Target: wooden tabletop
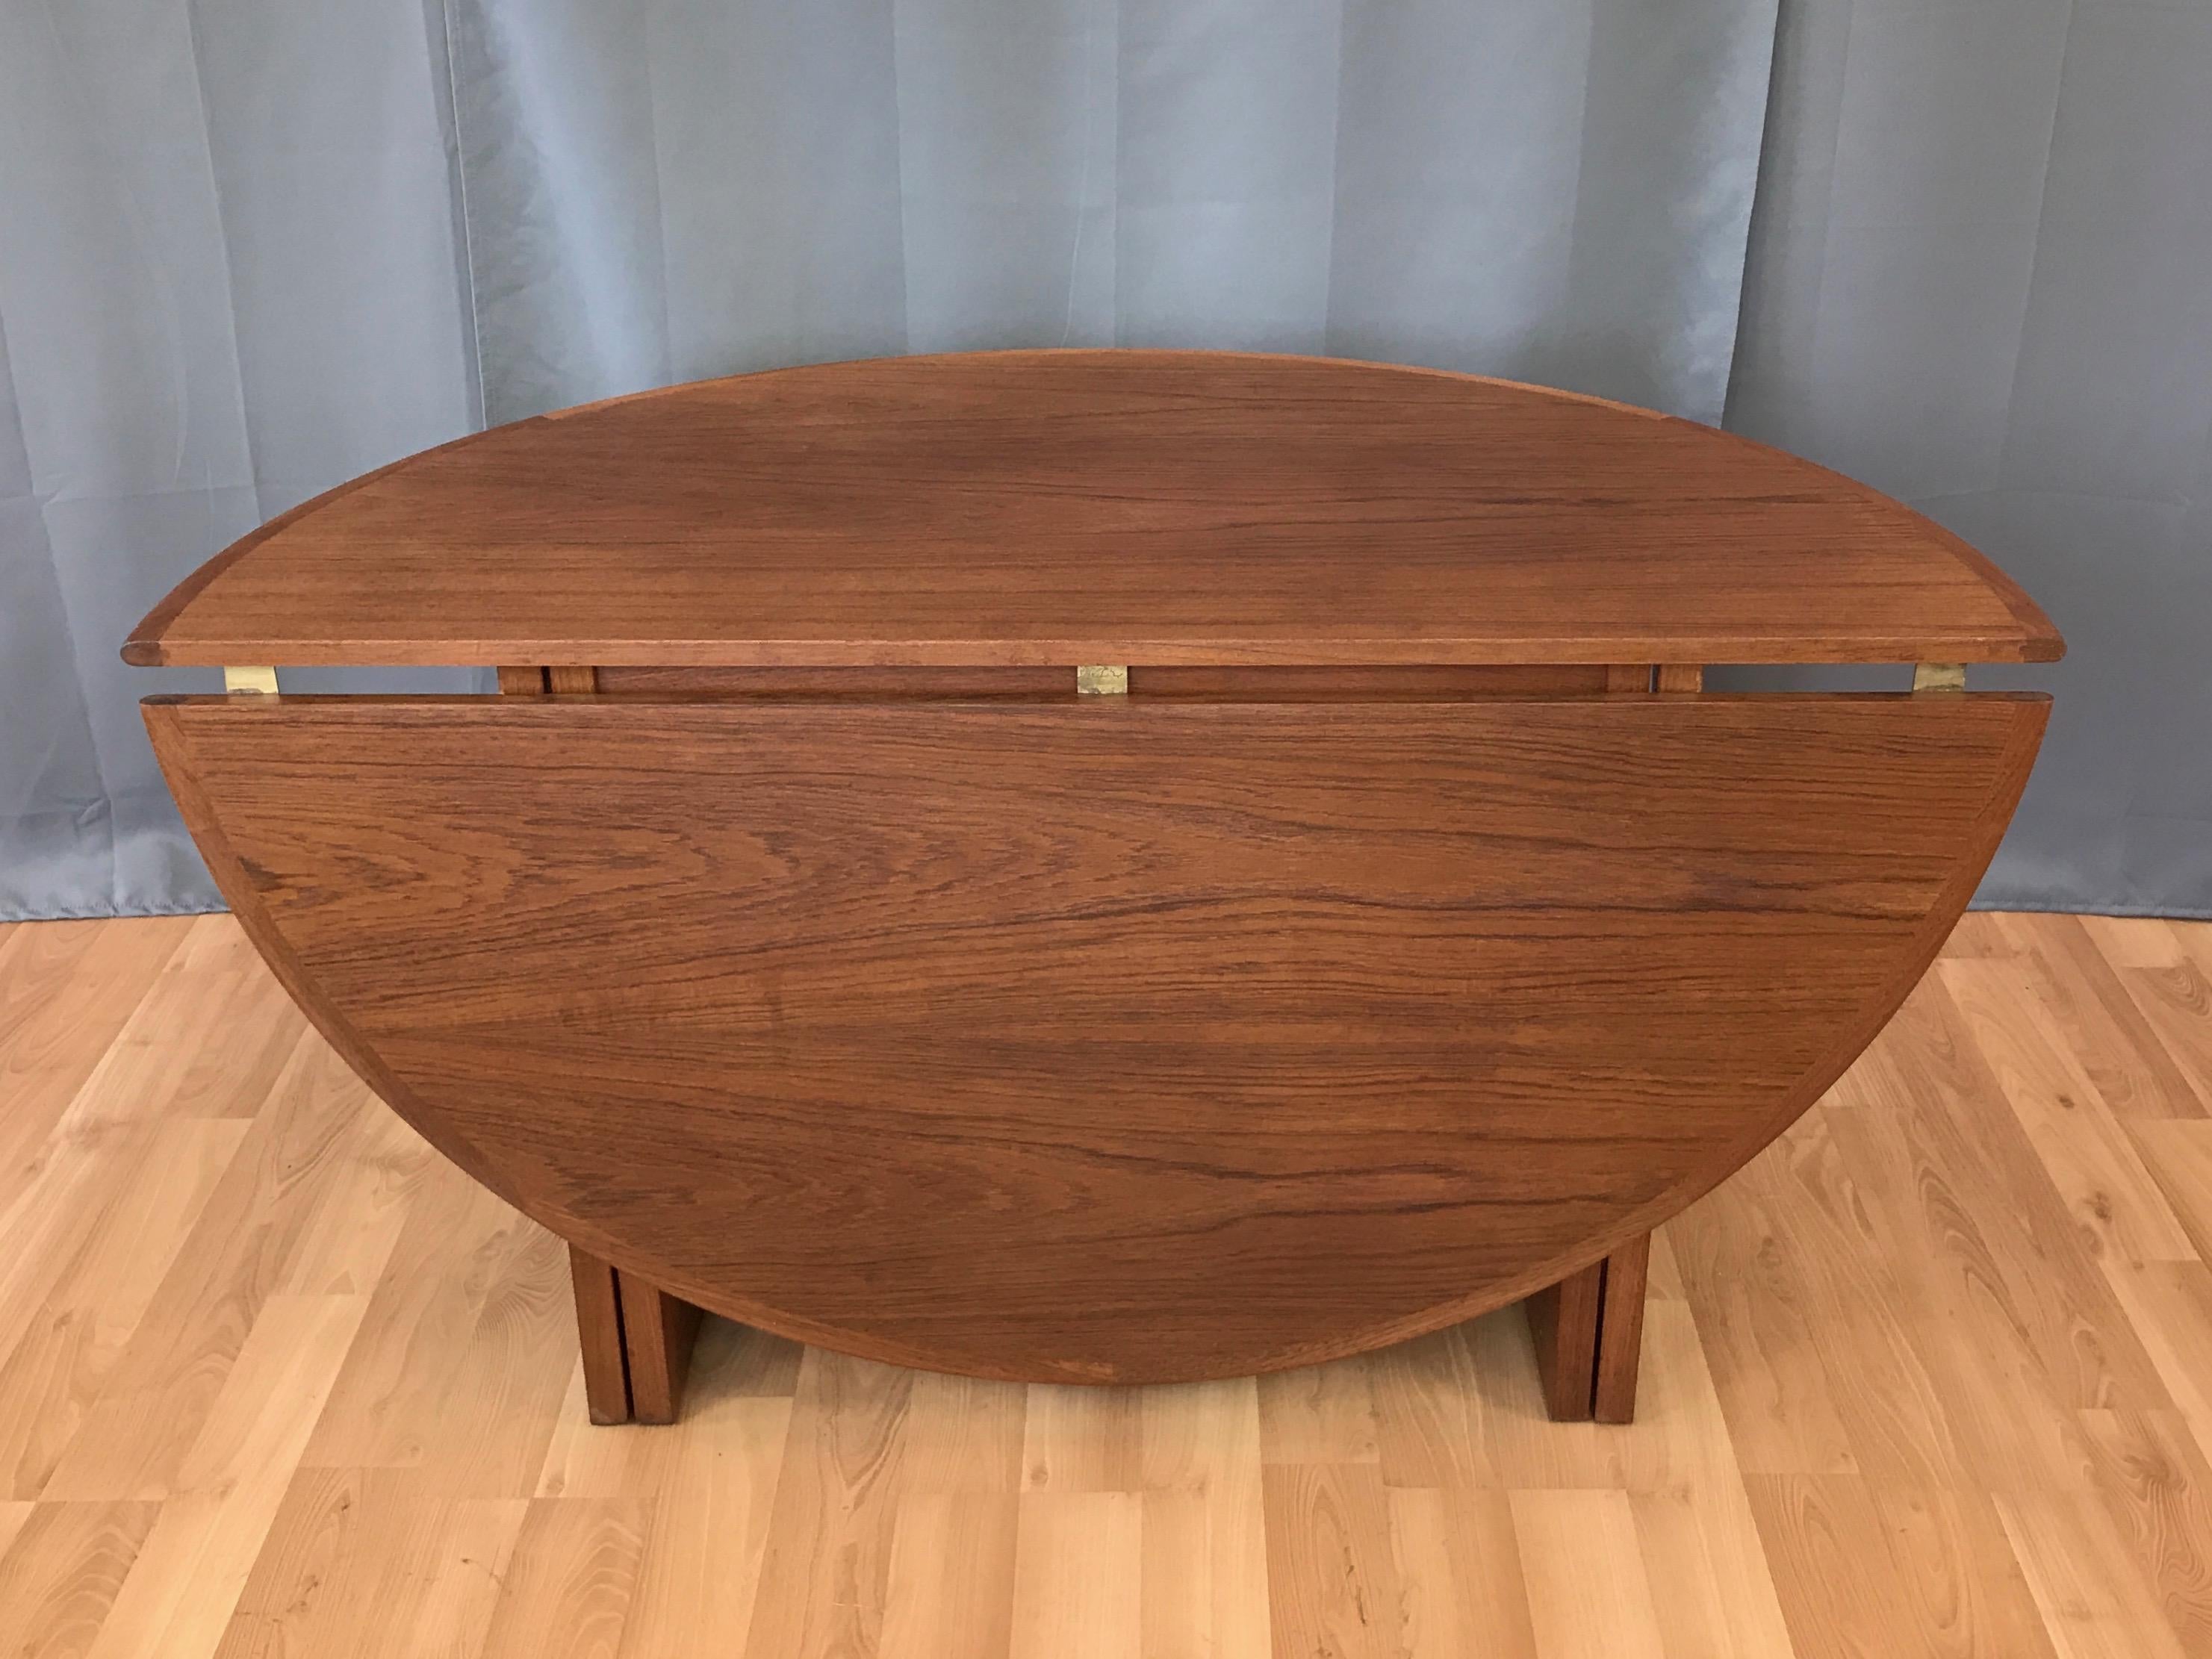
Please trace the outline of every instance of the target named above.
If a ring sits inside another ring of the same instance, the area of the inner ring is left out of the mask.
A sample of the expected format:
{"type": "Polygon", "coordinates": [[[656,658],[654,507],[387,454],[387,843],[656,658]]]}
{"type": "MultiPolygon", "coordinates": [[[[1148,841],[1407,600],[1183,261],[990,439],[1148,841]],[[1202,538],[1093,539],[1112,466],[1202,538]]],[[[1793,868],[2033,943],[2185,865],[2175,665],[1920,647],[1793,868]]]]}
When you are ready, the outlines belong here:
{"type": "Polygon", "coordinates": [[[123,652],[132,664],[844,665],[2043,661],[2062,653],[2057,631],[2014,584],[1962,541],[1897,501],[1813,464],[1701,425],[1587,397],[1454,374],[1331,360],[1215,353],[1081,350],[973,354],[822,365],[697,383],[518,422],[401,461],[285,514],[208,563],[141,622],[123,652]]]}

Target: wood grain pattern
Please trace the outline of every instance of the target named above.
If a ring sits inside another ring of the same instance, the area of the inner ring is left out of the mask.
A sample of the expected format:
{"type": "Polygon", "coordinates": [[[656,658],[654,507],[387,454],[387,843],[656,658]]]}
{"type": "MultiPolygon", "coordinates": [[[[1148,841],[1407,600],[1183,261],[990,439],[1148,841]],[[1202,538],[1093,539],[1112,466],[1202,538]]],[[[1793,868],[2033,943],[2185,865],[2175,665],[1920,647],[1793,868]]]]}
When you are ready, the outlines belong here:
{"type": "MultiPolygon", "coordinates": [[[[1584,1420],[1594,1414],[1613,1423],[1633,1420],[1636,1371],[1633,1359],[1640,1338],[1645,1261],[1649,1248],[1648,1234],[1555,1285],[1539,1291],[1524,1303],[1548,1413],[1555,1421],[1584,1420]],[[1601,1342],[1607,1310],[1607,1289],[1617,1276],[1625,1294],[1632,1280],[1636,1305],[1632,1316],[1625,1308],[1613,1310],[1625,1327],[1608,1347],[1601,1342]],[[1623,1263],[1620,1275],[1613,1272],[1616,1258],[1623,1263]]],[[[1699,691],[1702,688],[1702,666],[1631,664],[1607,665],[1601,690],[1613,694],[1699,691]]]]}
{"type": "Polygon", "coordinates": [[[1587,397],[1432,370],[1307,358],[1133,350],[992,353],[817,366],[699,383],[519,422],[410,459],[294,510],[205,566],[139,623],[124,653],[131,663],[556,663],[611,665],[1352,664],[2051,660],[2063,647],[2047,618],[1987,561],[1924,517],[1839,475],[1712,428],[1587,397]]]}
{"type": "Polygon", "coordinates": [[[1404,1651],[1405,1607],[1389,1529],[1387,1496],[1378,1469],[1371,1463],[1316,1465],[1268,1463],[1262,1469],[1267,1552],[1290,1570],[1271,1577],[1271,1625],[1277,1654],[1327,1654],[1349,1659],[1395,1659],[1404,1651]]]}
{"type": "Polygon", "coordinates": [[[2045,714],[2037,698],[1629,696],[1458,703],[1200,704],[1109,698],[1054,706],[183,698],[147,707],[159,751],[212,867],[282,978],[389,1101],[467,1170],[577,1243],[675,1295],[787,1335],[953,1370],[1093,1382],[1237,1374],[1375,1346],[1519,1297],[1595,1259],[1718,1181],[1800,1112],[1880,1026],[1956,918],[2016,798],[2045,714]]]}
{"type": "MultiPolygon", "coordinates": [[[[630,1422],[662,1426],[676,1422],[701,1314],[699,1308],[666,1295],[636,1275],[620,1273],[612,1265],[572,1245],[569,1253],[587,1410],[592,1422],[603,1425],[630,1422]]],[[[550,666],[500,670],[500,691],[507,696],[592,695],[603,689],[597,667],[550,666]]]]}
{"type": "MultiPolygon", "coordinates": [[[[21,1443],[65,1443],[55,1471],[0,1507],[0,1649],[186,1659],[344,1658],[553,1651],[574,1640],[625,1658],[1004,1655],[1018,1618],[1026,1641],[1112,1638],[1144,1655],[1311,1659],[1316,1637],[1419,1659],[1602,1650],[1785,1659],[2201,1653],[2212,1643],[2212,1136],[2142,1084],[2177,1062],[2094,998],[2050,1014],[2042,970],[2056,953],[2118,975],[2166,969],[2156,944],[2053,916],[1975,916],[1946,951],[1936,981],[1978,1065],[1936,1064],[1923,1031],[1893,1030],[1784,1138],[1659,1234],[1642,1420],[1616,1429],[1546,1424],[1522,1316],[1515,1309],[1373,1354],[1260,1379],[1139,1390],[1012,1387],[890,1370],[708,1322],[678,1428],[593,1430],[572,1374],[548,1393],[501,1307],[565,1304],[562,1253],[419,1140],[312,1034],[281,1076],[241,1060],[233,1095],[166,1086],[204,1051],[193,1010],[252,1027],[291,1006],[249,950],[243,987],[230,982],[242,936],[232,917],[21,924],[0,940],[0,1073],[77,1080],[32,1144],[0,1218],[0,1270],[9,1286],[74,1285],[82,1307],[106,1307],[125,1358],[67,1389],[15,1353],[46,1340],[21,1319],[0,1330],[0,1419],[21,1443]],[[2050,1134],[2006,1091],[2063,1075],[2076,1113],[2121,1127],[2187,1218],[2179,1261],[2133,1260],[2081,1209],[2033,1255],[1989,1254],[1976,1293],[2016,1304],[2040,1276],[2128,1287],[2065,1322],[2036,1319],[2008,1346],[1957,1342],[1954,1311],[1898,1265],[2089,1190],[2115,1166],[2100,1134],[2050,1134]],[[214,1194],[182,1234],[143,1232],[137,1211],[188,1215],[208,1171],[113,1155],[137,1133],[188,1134],[218,1109],[246,1129],[214,1194]],[[2037,1385],[2085,1346],[2149,1350],[2166,1389],[2159,1403],[2064,1404],[2037,1385]],[[310,1440],[250,1430],[313,1414],[315,1365],[269,1367],[317,1346],[301,1296],[369,1299],[310,1440]],[[1880,1131],[1908,1091],[1950,1124],[1908,1171],[1843,1160],[1836,1122],[1868,1117],[1880,1131]],[[1954,1425],[1987,1414],[2024,1443],[2070,1438],[2079,1462],[1988,1464],[1954,1425]],[[474,1438],[536,1446],[451,1488],[435,1455],[474,1438]],[[1077,1484],[1018,1490],[1026,1425],[1077,1484]],[[1059,1585],[1075,1583],[1106,1615],[1083,1632],[1054,1628],[1059,1585]],[[1876,1240],[1856,1219],[1872,1206],[1902,1229],[1876,1240]]],[[[2212,923],[2172,926],[2201,958],[2212,923]]],[[[2165,1030],[2198,1049],[2178,1004],[2165,1030]]]]}

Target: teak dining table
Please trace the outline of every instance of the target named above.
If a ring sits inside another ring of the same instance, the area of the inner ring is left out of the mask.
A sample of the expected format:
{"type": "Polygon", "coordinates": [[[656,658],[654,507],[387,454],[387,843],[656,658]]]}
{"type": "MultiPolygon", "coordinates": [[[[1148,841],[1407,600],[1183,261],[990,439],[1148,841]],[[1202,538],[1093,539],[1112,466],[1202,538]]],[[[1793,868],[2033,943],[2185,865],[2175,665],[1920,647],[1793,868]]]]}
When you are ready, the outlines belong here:
{"type": "Polygon", "coordinates": [[[1171,350],[960,354],[794,368],[678,386],[516,422],[393,464],[283,514],[215,558],[154,608],[124,649],[134,665],[222,665],[227,694],[149,697],[143,714],[174,795],[218,884],[280,981],[363,1079],[450,1159],[569,1243],[590,1410],[600,1420],[672,1419],[700,1309],[878,1360],[1006,1379],[1116,1384],[1239,1376],[1368,1351],[1525,1298],[1552,1413],[1621,1421],[1632,1413],[1649,1233],[1762,1148],[1838,1079],[1918,979],[1970,897],[2015,806],[2046,722],[2044,696],[1965,690],[1966,664],[2051,661],[2063,644],[2045,615],[1983,556],[1911,509],[1817,465],[1689,422],[1582,396],[1460,374],[1331,360],[1171,350]],[[498,696],[288,696],[279,670],[333,664],[495,668],[498,696]],[[1714,664],[1905,664],[1887,693],[1706,691],[1714,664]]]}

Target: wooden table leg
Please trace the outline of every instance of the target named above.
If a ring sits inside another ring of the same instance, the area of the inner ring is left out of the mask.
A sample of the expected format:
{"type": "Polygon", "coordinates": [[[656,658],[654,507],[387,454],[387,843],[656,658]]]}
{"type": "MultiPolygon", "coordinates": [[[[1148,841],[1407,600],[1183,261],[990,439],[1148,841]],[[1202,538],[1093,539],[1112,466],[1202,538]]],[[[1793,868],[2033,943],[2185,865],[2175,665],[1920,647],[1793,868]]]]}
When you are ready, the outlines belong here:
{"type": "Polygon", "coordinates": [[[636,1421],[648,1425],[676,1422],[702,1310],[627,1272],[617,1270],[625,1347],[628,1358],[631,1413],[636,1421]]]}
{"type": "Polygon", "coordinates": [[[594,1424],[617,1424],[632,1420],[629,1389],[616,1272],[610,1264],[571,1245],[569,1254],[589,1416],[594,1424]]]}
{"type": "Polygon", "coordinates": [[[1647,1285],[1650,1234],[1644,1234],[1631,1241],[1606,1259],[1593,1391],[1593,1415],[1598,1422],[1624,1424],[1633,1420],[1640,1360],[1641,1338],[1647,1285]]]}
{"type": "Polygon", "coordinates": [[[1629,1242],[1611,1255],[1527,1299],[1524,1308],[1534,1341],[1537,1363],[1547,1412],[1554,1420],[1624,1423],[1632,1420],[1638,1368],[1650,1238],[1648,1233],[1629,1242]]]}
{"type": "Polygon", "coordinates": [[[1528,1298],[1523,1305],[1534,1343],[1538,1370],[1548,1414],[1554,1421],[1586,1421],[1591,1414],[1604,1265],[1601,1261],[1528,1298]]]}

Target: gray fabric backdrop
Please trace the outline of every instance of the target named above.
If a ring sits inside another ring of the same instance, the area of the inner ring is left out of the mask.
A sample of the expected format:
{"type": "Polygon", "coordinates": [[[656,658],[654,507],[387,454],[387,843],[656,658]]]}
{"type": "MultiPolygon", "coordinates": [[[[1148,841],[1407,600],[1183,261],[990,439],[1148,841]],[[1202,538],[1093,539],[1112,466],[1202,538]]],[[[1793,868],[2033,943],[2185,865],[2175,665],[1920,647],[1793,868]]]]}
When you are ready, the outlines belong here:
{"type": "MultiPolygon", "coordinates": [[[[2212,909],[2212,784],[2200,751],[2212,705],[2206,491],[2212,438],[2212,8],[2134,0],[428,0],[416,8],[360,0],[0,0],[0,916],[206,908],[216,902],[151,766],[133,704],[147,690],[209,688],[211,673],[125,671],[114,655],[127,625],[188,568],[256,522],[350,475],[482,423],[656,383],[797,361],[1027,343],[1206,344],[1314,351],[1461,367],[1597,391],[1733,426],[1838,465],[1921,506],[1990,550],[2045,602],[2074,644],[2068,665],[2014,678],[2062,694],[2047,756],[1984,900],[2104,908],[2212,909]]],[[[287,684],[388,684],[391,679],[325,673],[287,684]]],[[[404,683],[477,685],[461,669],[404,683]]]]}

